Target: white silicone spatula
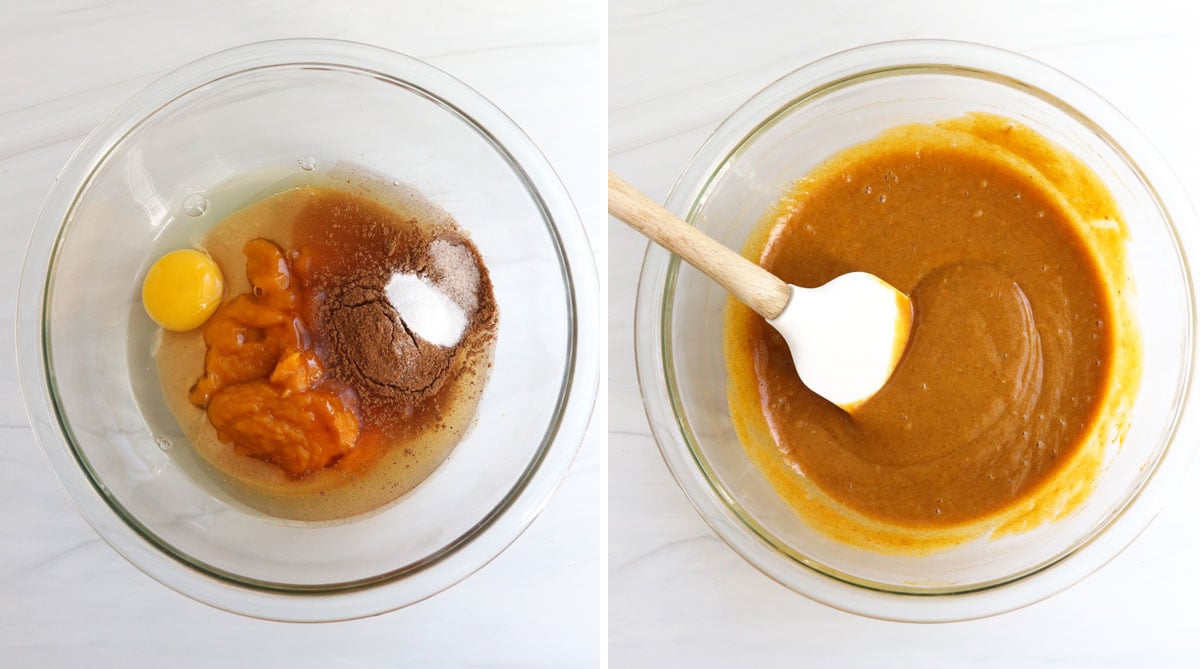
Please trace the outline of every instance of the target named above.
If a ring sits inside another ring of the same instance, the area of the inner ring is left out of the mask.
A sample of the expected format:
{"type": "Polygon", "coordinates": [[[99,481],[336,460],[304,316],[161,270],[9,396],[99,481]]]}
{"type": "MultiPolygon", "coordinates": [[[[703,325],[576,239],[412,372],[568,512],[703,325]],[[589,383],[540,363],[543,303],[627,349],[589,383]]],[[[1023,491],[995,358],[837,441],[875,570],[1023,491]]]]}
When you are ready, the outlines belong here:
{"type": "Polygon", "coordinates": [[[678,218],[615,175],[609,173],[608,212],[699,269],[768,321],[786,339],[798,374],[807,387],[849,412],[879,391],[891,375],[908,340],[912,317],[910,298],[882,280],[863,271],[844,274],[815,289],[792,286],[678,218]]]}

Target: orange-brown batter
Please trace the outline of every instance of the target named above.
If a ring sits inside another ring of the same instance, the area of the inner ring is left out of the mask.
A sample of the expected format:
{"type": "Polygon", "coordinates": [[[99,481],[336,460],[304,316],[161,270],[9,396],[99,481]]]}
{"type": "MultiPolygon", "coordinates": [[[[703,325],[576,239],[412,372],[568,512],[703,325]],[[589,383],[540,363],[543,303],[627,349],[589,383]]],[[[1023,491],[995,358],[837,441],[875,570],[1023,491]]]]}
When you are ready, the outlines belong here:
{"type": "Polygon", "coordinates": [[[1114,301],[1124,229],[1113,199],[1089,168],[1029,130],[997,116],[973,115],[934,125],[903,126],[837,156],[800,181],[749,242],[745,253],[788,283],[812,287],[852,270],[873,273],[913,297],[914,319],[910,341],[892,378],[876,396],[849,414],[808,390],[797,377],[786,343],[769,325],[742,305],[731,303],[725,321],[732,415],[747,451],[780,493],[819,528],[844,540],[883,549],[937,543],[928,532],[999,517],[1019,506],[1028,516],[1036,505],[1019,504],[1045,491],[1056,491],[1041,513],[1052,516],[1078,500],[1099,459],[1086,445],[1113,437],[1101,429],[1112,416],[1117,386],[1132,392],[1130,365],[1138,358],[1122,303],[1114,301]]]}

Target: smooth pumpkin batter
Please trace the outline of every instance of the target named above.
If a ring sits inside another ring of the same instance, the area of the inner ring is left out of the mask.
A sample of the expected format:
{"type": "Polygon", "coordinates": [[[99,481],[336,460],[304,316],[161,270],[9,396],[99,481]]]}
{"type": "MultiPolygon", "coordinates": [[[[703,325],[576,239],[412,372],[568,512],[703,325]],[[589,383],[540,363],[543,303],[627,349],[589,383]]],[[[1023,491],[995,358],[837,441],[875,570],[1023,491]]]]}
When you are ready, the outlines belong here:
{"type": "Polygon", "coordinates": [[[1025,529],[1066,512],[1086,496],[1106,444],[1119,440],[1136,379],[1140,351],[1121,291],[1127,291],[1122,252],[1126,232],[1113,198],[1088,167],[1032,131],[1001,117],[978,114],[935,124],[901,126],[836,156],[799,181],[746,245],[745,253],[788,283],[812,288],[851,270],[873,273],[913,297],[914,319],[910,340],[893,376],[880,392],[850,414],[811,392],[800,382],[784,339],[751,310],[731,301],[726,315],[726,347],[732,416],[746,450],[779,493],[817,528],[843,541],[877,550],[920,552],[964,541],[987,532],[1025,529]]]}

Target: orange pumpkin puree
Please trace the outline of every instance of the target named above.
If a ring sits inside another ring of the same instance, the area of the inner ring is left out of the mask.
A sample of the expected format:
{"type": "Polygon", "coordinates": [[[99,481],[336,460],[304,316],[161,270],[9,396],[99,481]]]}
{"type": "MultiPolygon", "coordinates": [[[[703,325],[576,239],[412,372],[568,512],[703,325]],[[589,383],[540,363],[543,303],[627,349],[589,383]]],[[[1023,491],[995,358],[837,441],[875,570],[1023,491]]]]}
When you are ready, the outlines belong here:
{"type": "Polygon", "coordinates": [[[221,441],[232,444],[239,453],[277,465],[293,478],[336,464],[355,448],[361,434],[354,391],[325,378],[325,369],[313,346],[312,338],[299,314],[303,301],[294,275],[298,257],[291,262],[277,245],[262,238],[250,240],[242,249],[247,259],[247,277],[253,289],[224,304],[204,327],[203,336],[207,348],[204,374],[190,391],[190,403],[205,410],[221,441]]]}

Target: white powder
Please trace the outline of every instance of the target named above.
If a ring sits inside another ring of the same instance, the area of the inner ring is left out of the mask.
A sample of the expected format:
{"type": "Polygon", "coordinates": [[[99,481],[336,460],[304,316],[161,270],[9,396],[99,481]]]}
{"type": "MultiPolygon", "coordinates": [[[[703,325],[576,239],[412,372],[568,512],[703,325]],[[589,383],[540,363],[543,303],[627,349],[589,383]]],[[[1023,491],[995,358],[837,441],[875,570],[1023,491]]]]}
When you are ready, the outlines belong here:
{"type": "Polygon", "coordinates": [[[471,252],[466,246],[444,239],[437,239],[430,244],[429,251],[430,261],[428,271],[429,278],[466,312],[472,313],[477,306],[480,277],[479,269],[471,252]]]}
{"type": "Polygon", "coordinates": [[[449,347],[456,345],[462,336],[467,324],[466,312],[444,292],[424,278],[413,274],[395,273],[385,288],[386,297],[412,332],[426,341],[438,346],[449,347]]]}

